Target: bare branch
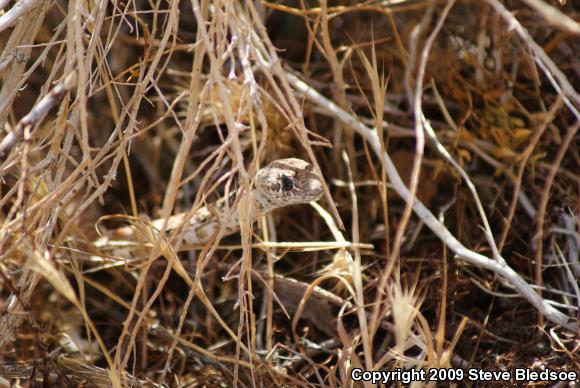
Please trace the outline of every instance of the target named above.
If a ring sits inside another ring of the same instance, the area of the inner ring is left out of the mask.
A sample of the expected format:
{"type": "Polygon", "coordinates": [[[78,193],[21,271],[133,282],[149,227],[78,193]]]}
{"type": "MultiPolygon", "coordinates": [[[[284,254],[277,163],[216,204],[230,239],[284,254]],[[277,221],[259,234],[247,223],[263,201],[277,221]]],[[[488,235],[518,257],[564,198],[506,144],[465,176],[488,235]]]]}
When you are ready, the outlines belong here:
{"type": "Polygon", "coordinates": [[[0,143],[0,162],[4,161],[14,146],[23,139],[25,131],[28,130],[31,136],[34,130],[40,123],[48,113],[64,96],[76,83],[76,73],[70,73],[64,80],[60,82],[24,117],[20,121],[13,131],[8,134],[0,143]]]}
{"type": "Polygon", "coordinates": [[[580,96],[564,75],[542,48],[542,47],[535,42],[529,33],[503,4],[496,0],[486,0],[500,15],[508,24],[510,28],[514,29],[524,42],[530,49],[534,55],[533,56],[534,61],[540,66],[558,93],[561,94],[564,101],[570,110],[573,112],[577,119],[580,119],[580,96]]]}
{"type": "Polygon", "coordinates": [[[580,24],[565,14],[561,12],[556,8],[541,0],[524,0],[529,6],[533,8],[549,23],[561,29],[576,35],[580,35],[580,24]]]}
{"type": "Polygon", "coordinates": [[[503,280],[505,285],[514,288],[520,295],[526,299],[540,312],[545,315],[548,320],[561,325],[573,331],[579,330],[576,323],[570,323],[570,317],[551,306],[550,301],[541,298],[530,285],[503,260],[496,261],[467,248],[438,220],[424,204],[416,198],[413,199],[408,188],[404,183],[389,156],[386,152],[382,152],[378,136],[375,130],[367,127],[350,114],[343,110],[320,94],[308,85],[293,75],[288,73],[287,78],[297,92],[336,119],[340,120],[349,128],[353,129],[369,143],[375,154],[383,163],[394,189],[401,197],[407,201],[413,200],[413,209],[416,215],[456,254],[458,258],[472,265],[489,270],[495,273],[503,280]]]}
{"type": "MultiPolygon", "coordinates": [[[[10,10],[0,17],[0,32],[10,27],[25,13],[37,4],[40,0],[21,0],[16,3],[10,10]]],[[[0,5],[0,10],[6,5],[2,2],[0,5]]]]}

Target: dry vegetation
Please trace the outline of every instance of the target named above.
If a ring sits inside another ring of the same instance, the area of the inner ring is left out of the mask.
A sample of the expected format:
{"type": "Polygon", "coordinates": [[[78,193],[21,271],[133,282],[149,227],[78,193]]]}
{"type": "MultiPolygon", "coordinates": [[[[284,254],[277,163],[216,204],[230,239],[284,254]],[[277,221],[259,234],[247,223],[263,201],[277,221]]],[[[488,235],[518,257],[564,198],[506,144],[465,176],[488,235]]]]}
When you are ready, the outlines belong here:
{"type": "Polygon", "coordinates": [[[579,370],[580,188],[580,93],[580,7],[572,0],[394,1],[122,1],[0,0],[0,312],[0,386],[155,386],[337,386],[350,384],[350,370],[447,367],[504,370],[525,366],[534,369],[579,370]],[[215,236],[204,246],[178,246],[177,232],[166,234],[148,228],[150,220],[196,209],[250,184],[256,169],[275,159],[292,156],[311,161],[325,179],[325,195],[319,204],[288,207],[263,217],[241,235],[215,236]],[[120,256],[103,253],[93,242],[109,230],[125,225],[135,228],[137,250],[120,256]]]}

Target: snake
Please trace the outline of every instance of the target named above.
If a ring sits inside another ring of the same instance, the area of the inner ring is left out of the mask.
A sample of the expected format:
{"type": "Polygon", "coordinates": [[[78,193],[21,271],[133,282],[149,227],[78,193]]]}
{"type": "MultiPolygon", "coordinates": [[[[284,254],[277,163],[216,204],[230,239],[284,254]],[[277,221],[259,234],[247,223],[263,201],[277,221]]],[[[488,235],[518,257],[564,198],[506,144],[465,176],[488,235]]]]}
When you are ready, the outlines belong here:
{"type": "MultiPolygon", "coordinates": [[[[322,181],[310,163],[298,158],[277,159],[256,172],[253,178],[249,193],[252,203],[249,205],[254,207],[258,210],[248,212],[251,223],[259,217],[276,209],[288,206],[307,203],[319,200],[323,193],[322,181]]],[[[148,225],[149,229],[157,233],[164,229],[166,235],[181,227],[183,231],[180,235],[183,243],[190,245],[198,245],[205,244],[219,231],[225,236],[233,234],[240,230],[240,225],[238,213],[232,206],[238,193],[234,192],[232,196],[225,197],[212,204],[200,208],[194,212],[180,213],[167,218],[161,218],[151,221],[148,225]]],[[[140,245],[135,226],[126,226],[110,231],[106,231],[105,235],[94,242],[94,246],[98,249],[100,258],[110,256],[124,258],[133,255],[132,250],[140,245]]]]}

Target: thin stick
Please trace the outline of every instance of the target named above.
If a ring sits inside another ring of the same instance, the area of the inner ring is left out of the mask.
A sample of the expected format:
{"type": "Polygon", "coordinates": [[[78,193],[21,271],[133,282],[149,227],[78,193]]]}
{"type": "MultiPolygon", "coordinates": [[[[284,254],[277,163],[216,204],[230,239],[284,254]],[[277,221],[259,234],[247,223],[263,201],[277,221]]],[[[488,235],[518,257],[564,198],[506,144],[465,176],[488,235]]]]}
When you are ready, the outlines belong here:
{"type": "Polygon", "coordinates": [[[14,146],[23,139],[26,131],[31,136],[40,123],[48,113],[64,96],[76,83],[76,73],[70,73],[64,80],[60,82],[24,117],[20,121],[14,129],[4,138],[0,144],[0,163],[4,161],[14,146]]]}
{"type": "MultiPolygon", "coordinates": [[[[535,239],[535,282],[538,287],[538,295],[541,295],[541,287],[543,282],[542,275],[543,242],[544,232],[543,230],[546,212],[552,186],[559,168],[566,153],[580,127],[580,121],[577,121],[575,125],[571,126],[568,130],[564,139],[553,162],[543,187],[538,208],[535,239]]],[[[543,319],[540,315],[538,323],[543,324],[543,319]]]]}
{"type": "Polygon", "coordinates": [[[539,0],[524,0],[528,5],[539,13],[547,22],[556,27],[571,33],[578,35],[580,35],[580,24],[570,17],[565,14],[561,12],[556,8],[543,1],[539,0]]]}
{"type": "MultiPolygon", "coordinates": [[[[39,2],[39,0],[21,0],[14,5],[10,10],[0,17],[0,32],[12,26],[23,14],[29,10],[39,2]]],[[[1,4],[0,10],[7,4],[1,4]]]]}
{"type": "Polygon", "coordinates": [[[497,0],[486,0],[488,4],[496,10],[499,14],[508,24],[511,29],[515,30],[520,37],[533,53],[533,59],[541,68],[556,90],[562,97],[567,106],[574,114],[580,120],[580,113],[577,108],[580,107],[580,96],[562,72],[545,52],[540,45],[536,43],[528,32],[504,5],[497,0]]]}

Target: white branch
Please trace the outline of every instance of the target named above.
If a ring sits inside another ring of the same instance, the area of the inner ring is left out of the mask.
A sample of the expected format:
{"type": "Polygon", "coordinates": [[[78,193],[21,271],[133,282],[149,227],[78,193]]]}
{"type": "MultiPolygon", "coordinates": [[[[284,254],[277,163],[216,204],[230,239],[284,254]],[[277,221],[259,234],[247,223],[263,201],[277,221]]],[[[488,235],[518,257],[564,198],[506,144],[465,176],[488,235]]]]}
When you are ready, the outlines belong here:
{"type": "Polygon", "coordinates": [[[28,129],[32,133],[33,131],[49,112],[64,96],[76,83],[76,73],[71,73],[63,80],[56,85],[38,104],[34,106],[28,114],[22,118],[15,128],[0,142],[0,162],[4,161],[12,149],[24,136],[25,129],[28,129]]]}
{"type": "Polygon", "coordinates": [[[533,8],[549,23],[561,29],[576,35],[580,35],[580,24],[570,17],[565,14],[561,12],[556,8],[541,0],[524,0],[529,6],[533,8]]]}
{"type": "Polygon", "coordinates": [[[556,90],[562,97],[566,105],[574,114],[577,119],[580,119],[580,96],[567,79],[563,72],[559,69],[539,44],[535,42],[529,33],[504,5],[497,0],[486,0],[489,5],[507,22],[509,27],[517,32],[520,37],[533,53],[533,58],[538,65],[544,72],[546,76],[556,90]]]}
{"type": "MultiPolygon", "coordinates": [[[[496,261],[467,248],[453,236],[445,226],[418,199],[414,197],[413,208],[415,213],[452,251],[456,253],[456,257],[468,263],[478,267],[487,269],[497,274],[503,281],[506,286],[513,287],[523,297],[527,300],[550,321],[562,325],[571,330],[578,331],[576,323],[571,323],[568,316],[550,305],[550,301],[545,300],[535,292],[533,288],[501,258],[496,261]]],[[[353,129],[367,141],[383,164],[394,189],[401,197],[407,201],[411,200],[409,190],[402,180],[398,172],[387,153],[382,151],[378,135],[375,130],[367,127],[354,117],[320,94],[315,90],[292,74],[287,73],[287,79],[298,92],[332,117],[339,120],[348,127],[353,129]]]]}
{"type": "MultiPolygon", "coordinates": [[[[40,0],[20,0],[8,11],[4,15],[0,16],[0,32],[10,27],[15,24],[19,17],[21,16],[33,7],[40,0]]],[[[0,0],[0,10],[6,5],[4,1],[0,0]]]]}

